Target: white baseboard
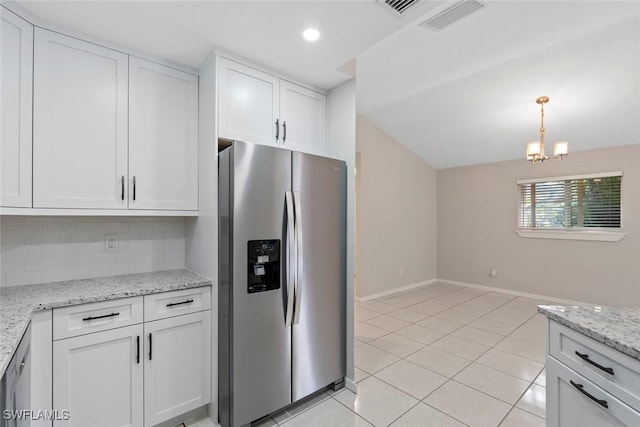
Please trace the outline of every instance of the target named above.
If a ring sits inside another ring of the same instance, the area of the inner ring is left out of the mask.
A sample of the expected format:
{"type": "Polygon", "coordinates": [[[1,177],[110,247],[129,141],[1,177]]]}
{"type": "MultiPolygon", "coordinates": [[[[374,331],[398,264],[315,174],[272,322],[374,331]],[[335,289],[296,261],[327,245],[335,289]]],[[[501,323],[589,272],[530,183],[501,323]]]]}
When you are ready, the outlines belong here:
{"type": "Polygon", "coordinates": [[[565,305],[593,305],[593,304],[572,300],[553,297],[548,296],[517,291],[501,288],[456,281],[444,279],[437,279],[438,283],[448,284],[492,292],[529,298],[544,300],[565,305]]]}
{"type": "Polygon", "coordinates": [[[356,394],[357,394],[357,388],[356,383],[353,379],[345,377],[345,388],[351,391],[356,394]]]}
{"type": "Polygon", "coordinates": [[[356,297],[354,298],[356,302],[368,302],[380,298],[385,297],[404,292],[436,283],[439,279],[433,279],[429,280],[415,283],[401,287],[392,289],[374,294],[363,297],[356,297]]]}

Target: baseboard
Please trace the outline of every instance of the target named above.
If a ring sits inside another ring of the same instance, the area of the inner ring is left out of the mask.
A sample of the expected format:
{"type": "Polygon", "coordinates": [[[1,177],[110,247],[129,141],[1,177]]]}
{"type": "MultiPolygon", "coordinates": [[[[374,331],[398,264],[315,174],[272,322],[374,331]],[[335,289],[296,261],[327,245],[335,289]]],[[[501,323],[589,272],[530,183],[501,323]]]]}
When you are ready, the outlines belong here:
{"type": "Polygon", "coordinates": [[[454,285],[491,292],[499,293],[535,299],[546,300],[548,301],[565,305],[594,305],[589,303],[578,301],[547,296],[543,295],[529,293],[494,287],[450,280],[444,279],[437,279],[438,284],[439,283],[454,285]]]}
{"type": "Polygon", "coordinates": [[[380,298],[385,297],[404,292],[436,283],[439,279],[433,279],[429,280],[415,283],[401,287],[381,292],[363,297],[356,297],[354,298],[356,302],[368,302],[380,298]]]}
{"type": "Polygon", "coordinates": [[[357,388],[356,383],[353,379],[345,377],[345,388],[357,394],[357,388]]]}

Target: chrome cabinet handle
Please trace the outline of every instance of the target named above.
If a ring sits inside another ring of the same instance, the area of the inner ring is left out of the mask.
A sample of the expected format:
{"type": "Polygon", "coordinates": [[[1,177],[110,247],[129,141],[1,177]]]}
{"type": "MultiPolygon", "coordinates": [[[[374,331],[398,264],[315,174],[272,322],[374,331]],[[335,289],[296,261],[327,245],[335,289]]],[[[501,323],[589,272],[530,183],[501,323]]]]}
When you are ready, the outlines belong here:
{"type": "Polygon", "coordinates": [[[285,326],[289,326],[292,325],[294,306],[294,295],[296,283],[296,277],[295,272],[296,268],[295,251],[296,242],[294,237],[295,233],[294,211],[292,194],[290,191],[286,191],[285,195],[287,219],[286,246],[286,282],[287,300],[285,318],[285,326]]]}
{"type": "Polygon", "coordinates": [[[286,125],[286,121],[283,121],[283,143],[287,142],[286,141],[287,129],[286,125]]]}
{"type": "Polygon", "coordinates": [[[294,198],[295,218],[296,250],[296,256],[295,289],[294,324],[299,324],[301,305],[301,298],[303,283],[302,276],[304,272],[303,267],[304,256],[303,251],[303,238],[302,215],[301,199],[300,192],[294,190],[293,194],[294,198]]]}
{"type": "Polygon", "coordinates": [[[121,200],[124,201],[125,199],[125,177],[123,174],[121,177],[121,200]]]}
{"type": "Polygon", "coordinates": [[[279,139],[279,119],[276,119],[275,123],[276,129],[276,133],[275,137],[276,139],[276,143],[279,139]]]}

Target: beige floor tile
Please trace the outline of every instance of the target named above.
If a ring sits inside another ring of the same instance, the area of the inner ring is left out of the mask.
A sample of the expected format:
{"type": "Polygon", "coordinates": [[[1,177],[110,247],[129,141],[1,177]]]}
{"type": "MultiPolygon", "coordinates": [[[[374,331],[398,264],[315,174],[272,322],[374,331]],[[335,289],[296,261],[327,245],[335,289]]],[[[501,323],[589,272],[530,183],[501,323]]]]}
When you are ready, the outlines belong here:
{"type": "Polygon", "coordinates": [[[421,326],[422,326],[448,334],[464,326],[464,324],[436,317],[429,317],[416,323],[421,326]]]}
{"type": "Polygon", "coordinates": [[[452,377],[460,371],[470,363],[470,361],[461,357],[427,346],[421,350],[407,357],[406,360],[447,377],[452,377]]]}
{"type": "Polygon", "coordinates": [[[437,314],[436,317],[445,319],[464,324],[467,324],[478,318],[478,316],[476,316],[452,310],[448,310],[437,314]]]}
{"type": "Polygon", "coordinates": [[[473,362],[454,377],[454,380],[464,384],[501,400],[512,405],[516,404],[519,399],[531,383],[515,377],[473,362]]]}
{"type": "Polygon", "coordinates": [[[428,317],[428,315],[421,313],[408,309],[401,309],[388,314],[388,316],[392,317],[412,323],[417,322],[424,319],[428,317]]]}
{"type": "Polygon", "coordinates": [[[495,307],[488,306],[481,304],[477,304],[473,302],[475,300],[471,300],[462,304],[452,307],[451,310],[460,312],[472,315],[478,317],[480,317],[494,310],[495,307]]]}
{"type": "Polygon", "coordinates": [[[519,408],[543,418],[546,418],[546,389],[536,384],[532,384],[519,401],[516,406],[519,408]]]}
{"type": "Polygon", "coordinates": [[[454,381],[449,381],[427,397],[424,402],[452,417],[461,421],[470,426],[497,426],[511,408],[511,406],[494,398],[454,381]]]}
{"type": "Polygon", "coordinates": [[[370,374],[373,374],[399,360],[399,358],[393,355],[367,344],[363,344],[355,349],[354,361],[356,367],[370,374]]]}
{"type": "Polygon", "coordinates": [[[536,344],[509,336],[495,346],[495,348],[509,353],[535,361],[544,364],[545,362],[546,352],[544,343],[536,344]]]}
{"type": "Polygon", "coordinates": [[[376,312],[360,306],[361,307],[357,306],[355,308],[354,316],[355,320],[360,321],[365,321],[371,319],[372,319],[381,315],[381,313],[376,312]]]}
{"type": "Polygon", "coordinates": [[[425,344],[429,344],[441,338],[446,335],[444,333],[423,327],[416,324],[413,324],[398,330],[395,333],[419,342],[425,344]]]}
{"type": "Polygon", "coordinates": [[[500,425],[500,427],[545,427],[546,423],[544,419],[522,410],[518,408],[513,408],[511,411],[500,425]]]}
{"type": "Polygon", "coordinates": [[[402,360],[376,373],[374,376],[420,400],[424,398],[449,379],[410,362],[402,360]]]}
{"type": "Polygon", "coordinates": [[[410,396],[374,377],[369,377],[358,385],[358,393],[357,395],[348,390],[342,392],[335,395],[334,398],[369,422],[376,426],[387,426],[405,412],[415,405],[419,401],[410,396]]]}
{"type": "Polygon", "coordinates": [[[484,318],[479,318],[469,323],[469,326],[471,326],[491,332],[506,336],[515,330],[517,326],[484,318]]]}
{"type": "Polygon", "coordinates": [[[388,304],[378,301],[374,301],[376,302],[365,303],[364,306],[367,310],[378,312],[382,314],[387,314],[394,311],[398,310],[399,308],[390,304],[388,304]]]}
{"type": "Polygon", "coordinates": [[[285,421],[282,425],[288,427],[327,427],[331,426],[352,427],[363,427],[372,425],[347,408],[332,398],[326,400],[301,414],[285,421]]]}
{"type": "Polygon", "coordinates": [[[534,383],[543,387],[546,387],[546,369],[543,369],[534,382],[536,382],[534,383]]]}
{"type": "Polygon", "coordinates": [[[493,346],[502,340],[504,336],[490,332],[470,326],[465,326],[450,334],[453,336],[470,341],[476,343],[488,346],[493,346]]]}
{"type": "Polygon", "coordinates": [[[381,315],[366,322],[367,323],[390,332],[392,332],[407,326],[411,324],[409,322],[385,315],[381,315]]]}
{"type": "Polygon", "coordinates": [[[381,301],[386,304],[390,304],[399,307],[404,308],[418,303],[424,301],[428,297],[412,292],[411,293],[403,294],[392,297],[386,298],[381,301]]]}
{"type": "Polygon", "coordinates": [[[534,380],[543,368],[543,364],[505,352],[493,348],[479,358],[478,358],[476,362],[486,366],[531,382],[534,380]]]}
{"type": "Polygon", "coordinates": [[[354,332],[355,338],[361,341],[366,342],[373,340],[389,333],[389,332],[383,329],[374,326],[364,322],[356,322],[354,328],[354,332]]]}
{"type": "Polygon", "coordinates": [[[541,332],[530,329],[525,328],[523,324],[523,326],[519,328],[508,336],[514,338],[524,341],[526,341],[541,347],[544,348],[545,344],[545,333],[541,332]]]}
{"type": "Polygon", "coordinates": [[[439,349],[456,355],[470,360],[474,360],[489,350],[489,346],[484,345],[468,341],[468,340],[455,337],[456,336],[449,335],[431,344],[431,347],[439,349]]]}
{"type": "Polygon", "coordinates": [[[535,314],[532,312],[528,312],[516,307],[503,306],[487,314],[483,317],[488,319],[502,322],[517,326],[521,325],[532,317],[535,314]]]}
{"type": "Polygon", "coordinates": [[[426,345],[416,341],[394,333],[392,333],[372,341],[369,344],[394,355],[403,358],[419,350],[426,345]]]}
{"type": "Polygon", "coordinates": [[[419,403],[393,423],[390,427],[465,427],[465,425],[437,410],[423,403],[419,403]]]}
{"type": "Polygon", "coordinates": [[[433,315],[449,309],[456,304],[455,303],[445,302],[433,300],[427,300],[420,303],[413,305],[409,306],[410,309],[424,314],[433,315]]]}
{"type": "Polygon", "coordinates": [[[547,328],[547,318],[543,315],[538,313],[522,325],[522,327],[527,329],[534,330],[540,332],[545,333],[547,328]]]}
{"type": "Polygon", "coordinates": [[[370,376],[368,373],[356,367],[355,368],[355,379],[356,383],[357,383],[363,380],[369,376],[370,376]]]}

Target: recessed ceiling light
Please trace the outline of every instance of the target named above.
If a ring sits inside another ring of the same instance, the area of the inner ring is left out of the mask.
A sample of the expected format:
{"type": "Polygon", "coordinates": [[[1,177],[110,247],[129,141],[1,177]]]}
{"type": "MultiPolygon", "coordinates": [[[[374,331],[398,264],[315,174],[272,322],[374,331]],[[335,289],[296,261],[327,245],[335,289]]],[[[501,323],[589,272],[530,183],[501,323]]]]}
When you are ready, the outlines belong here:
{"type": "Polygon", "coordinates": [[[303,35],[304,39],[310,42],[313,42],[318,40],[320,36],[320,34],[318,30],[314,28],[307,28],[309,29],[304,30],[303,35]]]}

